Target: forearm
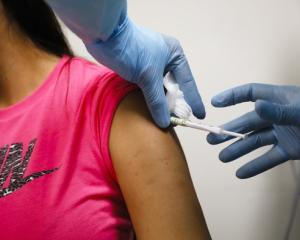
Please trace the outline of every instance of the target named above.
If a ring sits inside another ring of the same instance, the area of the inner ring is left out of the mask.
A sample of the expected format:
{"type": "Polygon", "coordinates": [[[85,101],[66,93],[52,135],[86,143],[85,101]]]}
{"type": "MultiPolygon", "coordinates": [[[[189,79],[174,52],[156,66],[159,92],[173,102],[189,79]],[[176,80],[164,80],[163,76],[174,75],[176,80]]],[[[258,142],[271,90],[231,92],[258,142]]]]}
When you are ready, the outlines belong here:
{"type": "Polygon", "coordinates": [[[84,41],[86,42],[105,41],[109,38],[126,17],[127,11],[127,0],[45,0],[49,5],[68,27],[84,41]]]}

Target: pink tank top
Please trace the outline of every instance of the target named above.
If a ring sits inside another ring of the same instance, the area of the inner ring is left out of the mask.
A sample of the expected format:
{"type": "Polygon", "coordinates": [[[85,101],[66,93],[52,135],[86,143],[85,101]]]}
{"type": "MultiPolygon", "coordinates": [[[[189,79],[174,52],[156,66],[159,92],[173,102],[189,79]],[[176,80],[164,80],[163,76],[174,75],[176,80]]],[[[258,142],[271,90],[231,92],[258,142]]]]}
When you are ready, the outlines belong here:
{"type": "Polygon", "coordinates": [[[107,68],[95,65],[83,59],[64,56],[49,76],[32,94],[16,104],[4,109],[0,109],[0,209],[1,216],[0,229],[0,239],[9,240],[105,240],[134,239],[133,227],[116,178],[109,152],[109,134],[113,116],[119,103],[128,92],[138,87],[128,83],[107,68]]]}

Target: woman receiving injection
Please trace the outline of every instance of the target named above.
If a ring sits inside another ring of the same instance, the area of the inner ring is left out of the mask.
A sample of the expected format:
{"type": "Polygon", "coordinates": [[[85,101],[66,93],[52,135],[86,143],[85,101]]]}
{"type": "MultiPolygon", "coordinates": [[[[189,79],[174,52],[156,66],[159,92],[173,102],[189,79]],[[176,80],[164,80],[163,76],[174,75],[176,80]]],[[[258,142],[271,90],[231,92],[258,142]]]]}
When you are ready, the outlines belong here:
{"type": "Polygon", "coordinates": [[[56,239],[77,240],[88,239],[131,240],[135,239],[142,240],[205,240],[210,239],[209,234],[199,202],[192,182],[184,155],[173,129],[162,130],[154,124],[143,97],[137,86],[129,83],[107,68],[93,64],[81,58],[73,57],[52,11],[42,0],[0,0],[0,7],[0,82],[1,86],[0,103],[0,164],[0,209],[2,217],[0,227],[0,239],[13,240],[21,238],[25,240],[52,240],[56,239]]]}

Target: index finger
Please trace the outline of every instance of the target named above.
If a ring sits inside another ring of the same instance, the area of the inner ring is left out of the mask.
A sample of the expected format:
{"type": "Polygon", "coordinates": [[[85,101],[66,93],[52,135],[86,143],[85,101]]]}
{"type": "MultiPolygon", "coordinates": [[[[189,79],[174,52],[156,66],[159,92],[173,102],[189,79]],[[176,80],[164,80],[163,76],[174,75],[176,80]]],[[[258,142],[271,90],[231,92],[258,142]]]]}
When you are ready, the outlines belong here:
{"type": "Polygon", "coordinates": [[[272,85],[263,84],[251,83],[227,90],[215,96],[212,100],[212,105],[216,107],[225,107],[235,105],[243,102],[247,102],[251,101],[254,102],[259,99],[266,100],[273,100],[274,98],[275,91],[277,87],[272,85]]]}
{"type": "Polygon", "coordinates": [[[194,78],[192,73],[188,62],[185,56],[182,56],[180,60],[176,63],[179,64],[171,71],[176,81],[179,85],[180,89],[184,94],[185,99],[192,109],[193,113],[196,117],[201,119],[205,118],[206,113],[204,104],[200,95],[194,78]]]}

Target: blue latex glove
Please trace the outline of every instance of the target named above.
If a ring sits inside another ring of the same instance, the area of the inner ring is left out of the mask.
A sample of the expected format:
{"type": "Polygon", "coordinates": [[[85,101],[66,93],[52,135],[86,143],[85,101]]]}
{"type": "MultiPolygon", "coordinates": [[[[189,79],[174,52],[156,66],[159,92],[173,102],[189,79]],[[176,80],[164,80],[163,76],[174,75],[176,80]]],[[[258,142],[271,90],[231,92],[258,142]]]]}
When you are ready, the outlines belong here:
{"type": "MultiPolygon", "coordinates": [[[[242,179],[251,177],[263,172],[287,161],[300,159],[300,88],[293,86],[278,86],[259,84],[249,84],[228,90],[216,96],[212,100],[212,104],[216,107],[225,107],[249,101],[255,102],[255,111],[246,114],[222,126],[226,129],[242,133],[250,133],[248,138],[241,140],[235,142],[223,150],[219,156],[220,160],[224,162],[229,162],[237,159],[263,146],[270,145],[274,145],[271,150],[240,168],[237,172],[237,177],[242,179]]],[[[212,144],[218,144],[231,139],[224,136],[218,136],[210,133],[207,138],[208,142],[212,144]]]]}
{"type": "Polygon", "coordinates": [[[205,118],[205,110],[194,79],[188,63],[182,48],[176,39],[142,28],[136,25],[127,17],[123,24],[119,27],[119,31],[114,34],[108,41],[98,41],[86,44],[88,50],[95,58],[100,60],[104,65],[108,66],[127,80],[138,85],[142,90],[153,118],[160,127],[167,127],[170,123],[170,116],[163,86],[163,80],[164,76],[167,72],[171,72],[179,85],[184,95],[187,102],[191,107],[195,116],[201,118],[205,118]]]}
{"type": "Polygon", "coordinates": [[[113,33],[117,28],[124,20],[126,16],[127,12],[127,0],[45,0],[48,4],[68,27],[85,42],[92,42],[100,39],[106,41],[113,33]]]}
{"type": "Polygon", "coordinates": [[[126,1],[98,0],[46,0],[61,18],[84,42],[90,54],[97,60],[111,69],[130,82],[137,84],[142,90],[151,113],[152,117],[159,126],[164,128],[170,126],[170,113],[168,108],[163,85],[163,79],[166,73],[171,72],[176,80],[185,96],[185,99],[192,109],[195,116],[199,118],[205,118],[205,110],[189,65],[179,42],[175,39],[140,27],[134,24],[126,15],[126,1]],[[114,24],[109,24],[112,18],[114,24]],[[103,31],[104,28],[109,29],[109,31],[103,31]]]}

